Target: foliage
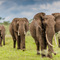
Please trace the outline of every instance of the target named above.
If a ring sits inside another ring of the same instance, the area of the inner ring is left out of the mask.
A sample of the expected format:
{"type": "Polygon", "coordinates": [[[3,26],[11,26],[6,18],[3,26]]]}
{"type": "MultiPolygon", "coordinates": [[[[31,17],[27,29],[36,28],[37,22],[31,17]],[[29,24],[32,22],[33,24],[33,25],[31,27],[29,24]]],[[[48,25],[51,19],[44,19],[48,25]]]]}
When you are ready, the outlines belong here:
{"type": "Polygon", "coordinates": [[[5,21],[4,20],[3,24],[7,25],[11,23],[9,21],[5,21]]]}
{"type": "Polygon", "coordinates": [[[0,17],[0,20],[4,20],[5,18],[0,17]]]}

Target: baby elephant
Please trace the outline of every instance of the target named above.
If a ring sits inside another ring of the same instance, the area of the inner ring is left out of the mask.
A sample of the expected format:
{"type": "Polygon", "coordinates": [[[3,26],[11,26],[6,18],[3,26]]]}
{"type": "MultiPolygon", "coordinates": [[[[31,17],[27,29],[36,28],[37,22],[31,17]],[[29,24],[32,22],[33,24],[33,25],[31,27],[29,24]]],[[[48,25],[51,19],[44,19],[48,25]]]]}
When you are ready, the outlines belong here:
{"type": "Polygon", "coordinates": [[[5,27],[2,25],[0,25],[0,46],[2,46],[2,38],[3,40],[3,45],[5,45],[5,27]]]}

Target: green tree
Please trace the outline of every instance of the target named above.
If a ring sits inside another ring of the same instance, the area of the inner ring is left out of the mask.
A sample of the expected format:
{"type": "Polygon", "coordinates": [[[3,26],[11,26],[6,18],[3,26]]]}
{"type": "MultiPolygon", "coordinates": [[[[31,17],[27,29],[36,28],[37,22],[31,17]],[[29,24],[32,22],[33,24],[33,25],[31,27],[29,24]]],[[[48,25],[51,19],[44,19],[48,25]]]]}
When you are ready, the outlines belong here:
{"type": "Polygon", "coordinates": [[[3,24],[7,25],[11,23],[9,21],[5,21],[4,20],[3,24]]]}
{"type": "Polygon", "coordinates": [[[4,20],[5,18],[0,17],[0,20],[4,20]]]}

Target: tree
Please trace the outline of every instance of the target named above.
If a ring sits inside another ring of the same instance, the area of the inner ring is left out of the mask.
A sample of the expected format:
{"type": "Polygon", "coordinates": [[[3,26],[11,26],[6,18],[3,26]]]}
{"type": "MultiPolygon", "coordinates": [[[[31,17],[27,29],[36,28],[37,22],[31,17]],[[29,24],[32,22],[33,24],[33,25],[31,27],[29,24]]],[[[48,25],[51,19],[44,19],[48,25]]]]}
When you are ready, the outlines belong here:
{"type": "Polygon", "coordinates": [[[5,21],[4,20],[3,24],[7,25],[11,23],[9,21],[5,21]]]}
{"type": "Polygon", "coordinates": [[[4,20],[5,18],[0,17],[0,20],[4,20]]]}

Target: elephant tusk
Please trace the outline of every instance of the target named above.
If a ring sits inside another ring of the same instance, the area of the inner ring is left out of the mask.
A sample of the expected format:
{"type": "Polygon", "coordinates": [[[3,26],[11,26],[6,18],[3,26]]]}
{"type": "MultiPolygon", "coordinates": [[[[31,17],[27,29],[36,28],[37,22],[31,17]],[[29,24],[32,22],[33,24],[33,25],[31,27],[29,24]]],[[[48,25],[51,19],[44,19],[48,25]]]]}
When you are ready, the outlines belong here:
{"type": "Polygon", "coordinates": [[[54,39],[57,46],[57,42],[56,37],[54,34],[54,39]]]}
{"type": "Polygon", "coordinates": [[[20,35],[18,30],[18,37],[20,35]]]}
{"type": "Polygon", "coordinates": [[[47,37],[47,35],[46,33],[46,38],[47,42],[50,46],[54,47],[49,41],[47,37]]]}

